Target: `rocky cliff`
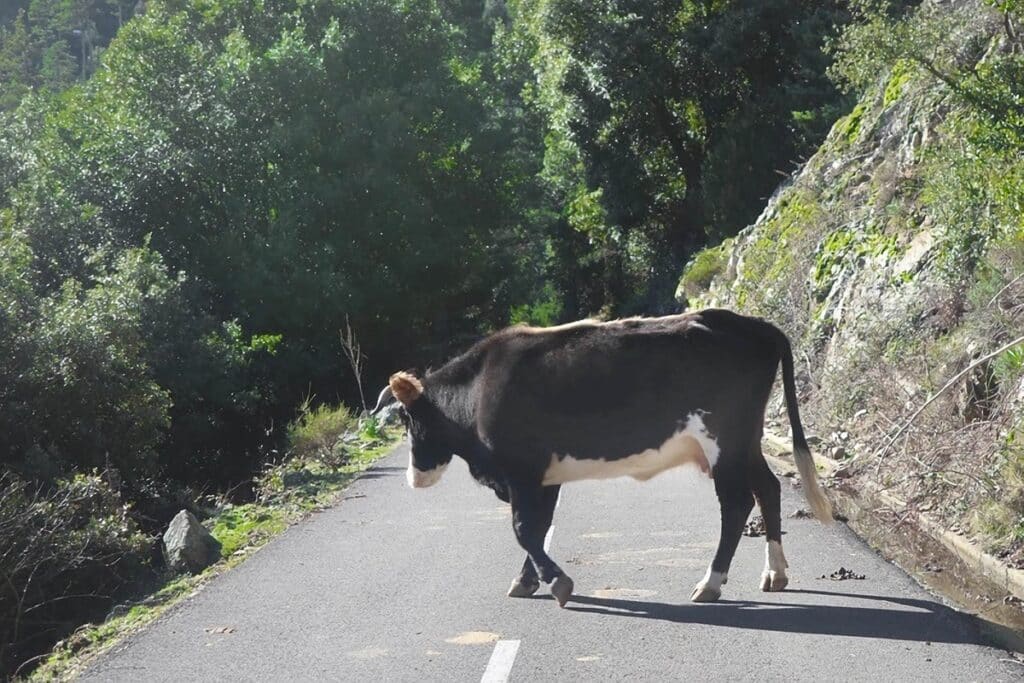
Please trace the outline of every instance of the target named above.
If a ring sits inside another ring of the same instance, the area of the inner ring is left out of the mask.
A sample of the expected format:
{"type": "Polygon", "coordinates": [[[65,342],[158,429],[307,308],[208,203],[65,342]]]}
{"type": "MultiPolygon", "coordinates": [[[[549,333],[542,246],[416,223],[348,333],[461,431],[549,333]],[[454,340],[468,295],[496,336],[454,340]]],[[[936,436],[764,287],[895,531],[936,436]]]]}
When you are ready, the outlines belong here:
{"type": "Polygon", "coordinates": [[[929,29],[941,35],[934,48],[945,51],[943,64],[920,52],[889,60],[853,110],[835,124],[819,151],[773,196],[759,219],[734,238],[698,254],[687,266],[677,295],[691,306],[722,305],[772,320],[788,332],[797,350],[804,420],[819,440],[816,451],[833,459],[847,485],[884,490],[982,544],[1013,566],[1024,566],[1024,450],[1021,446],[1024,350],[1017,345],[985,358],[1024,334],[1024,165],[1019,148],[986,134],[1005,124],[971,97],[973,92],[996,92],[981,77],[1020,68],[1020,53],[1012,23],[982,2],[963,2],[928,8],[929,15],[903,23],[903,30],[929,29]]]}

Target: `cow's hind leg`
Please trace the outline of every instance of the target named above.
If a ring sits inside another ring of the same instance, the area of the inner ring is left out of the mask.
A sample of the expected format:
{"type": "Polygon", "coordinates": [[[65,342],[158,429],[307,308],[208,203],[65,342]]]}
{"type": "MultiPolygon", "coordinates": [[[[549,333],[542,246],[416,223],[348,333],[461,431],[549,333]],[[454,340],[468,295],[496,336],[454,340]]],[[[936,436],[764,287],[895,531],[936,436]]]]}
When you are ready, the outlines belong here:
{"type": "Polygon", "coordinates": [[[716,492],[720,502],[721,514],[721,527],[719,544],[713,560],[703,579],[697,584],[691,596],[692,602],[713,602],[720,598],[722,585],[725,581],[745,523],[753,507],[754,501],[747,478],[747,473],[738,471],[735,467],[722,466],[726,455],[724,452],[714,475],[716,492]]]}
{"type": "Polygon", "coordinates": [[[788,565],[783,553],[781,534],[781,498],[779,481],[767,464],[759,451],[751,464],[751,486],[757,499],[765,525],[766,535],[766,555],[765,566],[761,579],[761,591],[781,591],[788,585],[788,578],[785,570],[788,565]]]}
{"type": "Polygon", "coordinates": [[[551,592],[560,606],[564,606],[572,594],[573,582],[548,555],[542,546],[551,519],[551,514],[544,512],[546,508],[545,498],[550,497],[550,504],[553,510],[554,501],[557,497],[557,491],[552,494],[543,487],[536,485],[512,485],[510,489],[514,531],[520,544],[527,553],[541,581],[551,584],[551,592]]]}
{"type": "MultiPolygon", "coordinates": [[[[533,562],[528,554],[524,562],[521,572],[513,581],[507,594],[511,597],[530,597],[540,588],[540,580],[533,562]]],[[[542,492],[539,524],[545,539],[552,521],[555,507],[557,502],[560,487],[559,485],[543,487],[542,492]]]]}

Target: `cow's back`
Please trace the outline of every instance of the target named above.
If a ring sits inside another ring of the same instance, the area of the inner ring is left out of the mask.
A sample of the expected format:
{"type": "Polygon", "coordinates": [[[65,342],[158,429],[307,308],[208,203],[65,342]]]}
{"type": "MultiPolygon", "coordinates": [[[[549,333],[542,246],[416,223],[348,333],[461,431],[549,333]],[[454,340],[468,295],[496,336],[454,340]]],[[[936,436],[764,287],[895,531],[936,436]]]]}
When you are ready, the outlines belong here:
{"type": "Polygon", "coordinates": [[[491,344],[481,372],[477,411],[480,435],[498,449],[518,452],[517,457],[537,456],[539,466],[551,453],[570,454],[578,458],[622,459],[649,448],[656,448],[685,427],[690,416],[700,415],[711,431],[735,430],[731,416],[753,416],[746,419],[761,421],[779,357],[766,323],[724,311],[711,311],[659,318],[621,320],[608,323],[585,322],[550,329],[510,328],[491,344]]]}

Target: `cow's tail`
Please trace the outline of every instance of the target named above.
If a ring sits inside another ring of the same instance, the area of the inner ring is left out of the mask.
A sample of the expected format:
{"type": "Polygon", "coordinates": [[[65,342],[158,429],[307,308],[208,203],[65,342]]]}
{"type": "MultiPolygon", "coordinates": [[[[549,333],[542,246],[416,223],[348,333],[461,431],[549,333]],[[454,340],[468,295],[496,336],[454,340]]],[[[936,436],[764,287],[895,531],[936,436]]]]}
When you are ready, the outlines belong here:
{"type": "Polygon", "coordinates": [[[816,518],[827,524],[833,520],[831,505],[820,486],[812,455],[806,440],[799,414],[794,376],[794,366],[791,346],[784,333],[777,329],[778,348],[781,359],[784,394],[792,435],[794,458],[799,473],[806,498],[816,518]]]}

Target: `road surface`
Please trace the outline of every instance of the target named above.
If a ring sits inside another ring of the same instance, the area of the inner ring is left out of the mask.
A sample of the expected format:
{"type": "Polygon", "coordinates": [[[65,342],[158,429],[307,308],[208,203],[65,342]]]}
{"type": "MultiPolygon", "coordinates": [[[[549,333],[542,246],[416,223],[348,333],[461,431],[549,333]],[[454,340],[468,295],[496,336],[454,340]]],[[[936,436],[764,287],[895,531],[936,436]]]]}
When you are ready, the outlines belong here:
{"type": "Polygon", "coordinates": [[[785,518],[804,502],[793,488],[783,482],[784,547],[790,566],[788,591],[764,594],[757,589],[764,560],[764,539],[743,537],[719,604],[691,604],[687,598],[709,563],[718,537],[718,510],[711,483],[694,470],[673,470],[643,484],[627,479],[576,483],[564,486],[550,541],[552,556],[575,581],[577,596],[561,610],[543,588],[533,599],[510,599],[504,594],[525,557],[512,536],[509,508],[473,481],[458,457],[435,488],[413,491],[404,484],[408,447],[404,444],[351,486],[340,504],[295,526],[248,560],[94,663],[82,677],[89,681],[464,681],[637,680],[978,681],[1021,680],[1024,670],[1001,650],[984,645],[972,620],[950,609],[875,554],[841,524],[825,527],[811,520],[785,518]],[[863,580],[836,581],[819,578],[844,567],[867,577],[863,580]]]}

